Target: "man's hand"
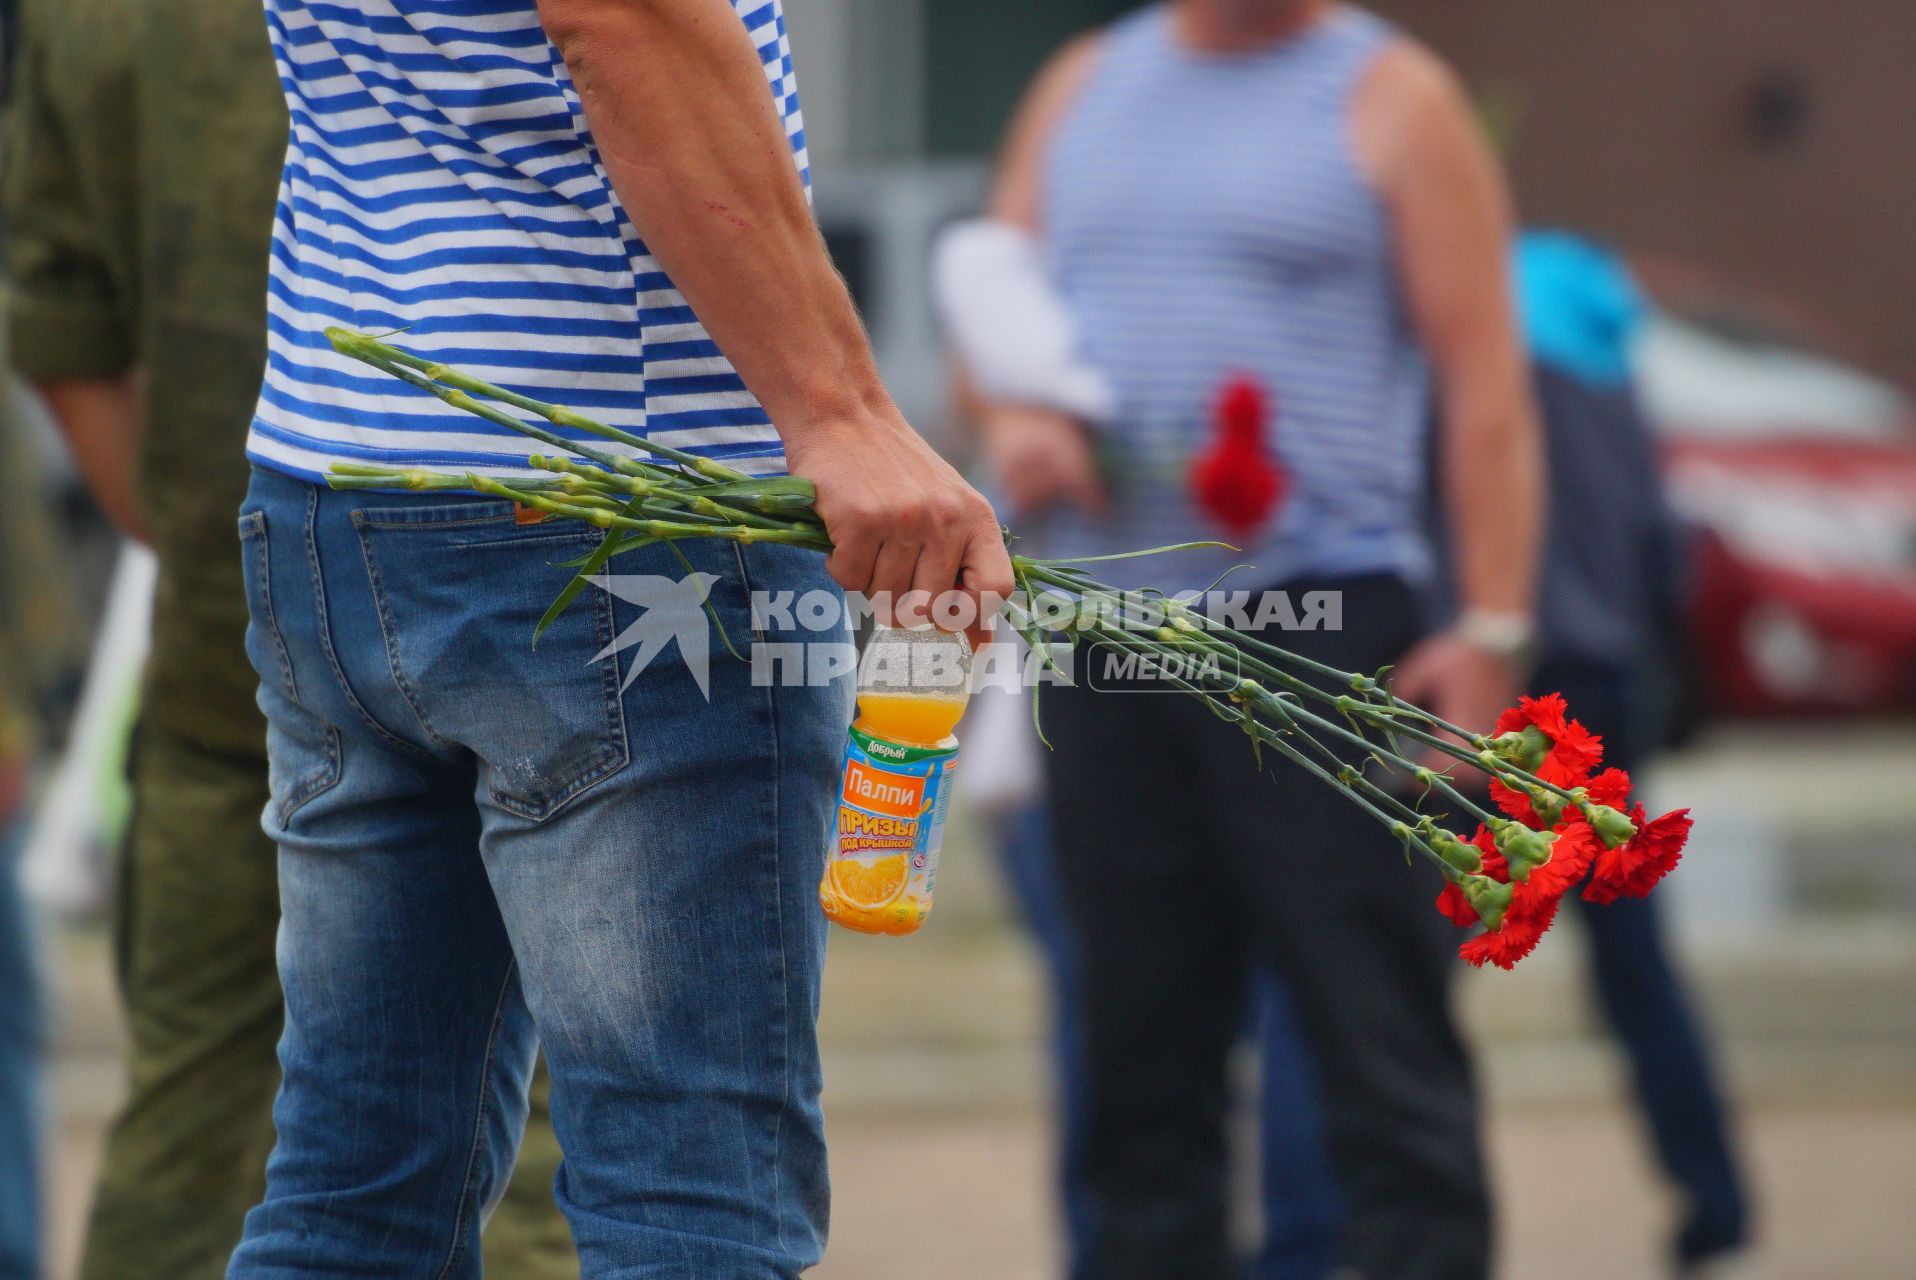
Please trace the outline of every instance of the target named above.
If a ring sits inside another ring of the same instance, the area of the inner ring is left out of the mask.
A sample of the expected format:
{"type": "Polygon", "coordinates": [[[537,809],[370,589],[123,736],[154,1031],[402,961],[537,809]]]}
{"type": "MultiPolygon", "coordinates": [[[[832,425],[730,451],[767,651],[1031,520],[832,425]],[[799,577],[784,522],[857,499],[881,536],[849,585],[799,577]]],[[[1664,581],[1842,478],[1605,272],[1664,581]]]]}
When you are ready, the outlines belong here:
{"type": "Polygon", "coordinates": [[[987,643],[996,611],[1015,586],[1000,526],[990,504],[926,443],[889,404],[878,410],[785,430],[790,471],[812,481],[817,491],[816,507],[835,546],[826,568],[842,587],[892,604],[890,620],[911,626],[954,616],[962,618],[975,649],[987,643]],[[955,590],[966,599],[945,602],[946,614],[937,602],[955,590]]]}
{"type": "MultiPolygon", "coordinates": [[[[1390,679],[1393,693],[1465,729],[1480,733],[1489,731],[1500,712],[1516,700],[1523,674],[1510,659],[1492,652],[1450,630],[1427,638],[1416,646],[1396,667],[1390,679]]],[[[1444,769],[1456,761],[1432,748],[1424,761],[1433,769],[1444,769]]],[[[1467,770],[1457,777],[1477,778],[1476,770],[1467,770]]]]}
{"type": "Polygon", "coordinates": [[[1005,490],[1015,516],[1033,516],[1061,503],[1070,503],[1093,513],[1104,509],[1106,495],[1098,474],[1087,427],[1064,413],[1040,406],[996,404],[985,413],[979,428],[980,445],[989,467],[1005,490]]]}

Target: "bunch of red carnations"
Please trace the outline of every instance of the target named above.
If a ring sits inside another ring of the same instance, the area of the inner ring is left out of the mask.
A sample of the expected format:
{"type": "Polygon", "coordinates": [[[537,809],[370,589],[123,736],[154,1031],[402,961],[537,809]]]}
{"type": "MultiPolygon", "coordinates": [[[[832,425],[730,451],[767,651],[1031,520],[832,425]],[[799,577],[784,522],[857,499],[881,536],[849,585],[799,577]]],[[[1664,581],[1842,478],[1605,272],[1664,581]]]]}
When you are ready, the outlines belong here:
{"type": "Polygon", "coordinates": [[[1631,779],[1621,768],[1602,769],[1602,740],[1569,716],[1563,697],[1553,694],[1523,700],[1502,714],[1487,749],[1539,781],[1510,783],[1492,774],[1489,795],[1502,816],[1487,813],[1468,842],[1435,828],[1439,852],[1454,874],[1436,901],[1438,909],[1460,928],[1484,927],[1461,945],[1461,956],[1474,965],[1493,963],[1507,969],[1532,951],[1554,920],[1563,897],[1579,890],[1587,901],[1606,905],[1622,897],[1645,897],[1678,863],[1692,826],[1687,808],[1649,818],[1643,806],[1631,800],[1631,779]]]}

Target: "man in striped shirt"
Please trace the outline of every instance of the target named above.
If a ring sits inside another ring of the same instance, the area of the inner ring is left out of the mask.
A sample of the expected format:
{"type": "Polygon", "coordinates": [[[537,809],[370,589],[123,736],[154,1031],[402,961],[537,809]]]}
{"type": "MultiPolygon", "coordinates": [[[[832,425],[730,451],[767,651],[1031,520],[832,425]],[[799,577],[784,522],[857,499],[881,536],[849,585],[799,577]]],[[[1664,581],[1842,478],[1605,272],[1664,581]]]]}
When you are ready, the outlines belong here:
{"type": "MultiPolygon", "coordinates": [[[[250,1214],[231,1277],[478,1275],[477,1233],[512,1163],[534,1045],[545,1046],[564,1164],[555,1185],[588,1277],[793,1277],[822,1255],[827,1201],[815,1029],[824,927],[815,899],[850,700],[848,686],[762,687],[744,663],[712,662],[708,699],[683,662],[594,662],[640,613],[608,592],[581,600],[530,648],[535,621],[591,545],[589,530],[521,523],[509,504],[448,495],[331,492],[322,482],[334,463],[364,461],[510,474],[525,465],[516,439],[334,356],[323,327],[404,328],[409,346],[521,391],[757,473],[789,469],[812,480],[836,550],[825,562],[794,548],[695,542],[682,548],[728,635],[831,640],[751,616],[751,591],[1007,592],[1011,575],[994,514],[906,424],[879,380],[862,328],[809,215],[804,139],[782,13],[774,0],[268,0],[267,13],[292,122],[273,249],[267,369],[248,450],[256,469],[239,528],[273,777],[264,823],[280,845],[284,1077],[265,1201],[250,1214]]],[[[687,567],[656,546],[622,557],[620,572],[682,578],[687,567]]]]}
{"type": "MultiPolygon", "coordinates": [[[[1024,531],[1050,555],[1082,556],[1221,536],[1236,547],[1151,565],[1154,585],[1197,592],[1242,561],[1248,631],[1337,671],[1393,669],[1395,691],[1459,724],[1487,726],[1518,690],[1531,631],[1542,477],[1540,439],[1506,284],[1509,195],[1459,84],[1435,56],[1363,9],[1326,0],[1164,0],[1074,43],[1038,78],[1008,139],[991,215],[1024,234],[1112,407],[1093,428],[1044,402],[999,396],[981,425],[984,448],[1024,531]],[[1426,635],[1419,598],[1433,562],[1421,512],[1431,464],[1443,473],[1462,615],[1453,629],[1426,635]],[[1219,503],[1201,479],[1213,458],[1287,477],[1263,505],[1219,503]],[[1338,601],[1335,623],[1310,618],[1311,600],[1338,601]]],[[[1047,766],[1054,858],[1071,934],[1048,948],[1074,992],[1084,1048],[1064,1078],[1082,1107],[1071,1111],[1080,1272],[1104,1280],[1220,1280],[1245,1274],[1229,1228],[1227,1059],[1245,1021],[1247,982],[1273,973],[1291,999],[1264,1005],[1266,1151],[1273,1159],[1259,1277],[1321,1275],[1337,1262],[1369,1280],[1484,1280],[1492,1232],[1468,1055],[1448,1008],[1456,938],[1429,905],[1439,885],[1329,789],[1281,759],[1258,763],[1185,699],[1138,696],[1151,682],[1100,668],[1092,656],[1079,686],[1046,691],[1047,766]],[[1325,1238],[1338,1215],[1313,1158],[1317,1135],[1299,1123],[1293,1008],[1322,1090],[1325,1145],[1344,1206],[1342,1240],[1325,1238]]]]}

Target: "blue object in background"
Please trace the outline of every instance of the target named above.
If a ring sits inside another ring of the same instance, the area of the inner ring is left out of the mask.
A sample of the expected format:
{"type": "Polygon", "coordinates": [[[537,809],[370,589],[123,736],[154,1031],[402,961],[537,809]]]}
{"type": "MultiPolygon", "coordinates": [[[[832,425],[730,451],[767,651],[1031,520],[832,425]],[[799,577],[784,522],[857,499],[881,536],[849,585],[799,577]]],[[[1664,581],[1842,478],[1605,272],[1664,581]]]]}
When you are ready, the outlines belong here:
{"type": "Polygon", "coordinates": [[[1628,268],[1618,255],[1586,238],[1564,231],[1532,230],[1519,235],[1512,258],[1516,303],[1531,357],[1594,386],[1624,388],[1632,382],[1631,346],[1648,316],[1648,307],[1628,268]]]}

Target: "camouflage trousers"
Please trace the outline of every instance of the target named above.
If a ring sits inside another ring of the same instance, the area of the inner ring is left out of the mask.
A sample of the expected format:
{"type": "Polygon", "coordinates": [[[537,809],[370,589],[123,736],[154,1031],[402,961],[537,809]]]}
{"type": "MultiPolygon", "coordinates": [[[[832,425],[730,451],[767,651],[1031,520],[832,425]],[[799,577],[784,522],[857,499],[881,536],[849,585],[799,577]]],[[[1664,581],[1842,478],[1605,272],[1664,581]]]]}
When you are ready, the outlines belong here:
{"type": "MultiPolygon", "coordinates": [[[[116,961],[130,1040],[128,1097],[108,1136],[85,1248],[81,1280],[218,1280],[241,1233],[244,1214],[263,1194],[265,1161],[272,1144],[271,1108],[278,1077],[275,1048],[283,1017],[274,957],[278,915],[276,852],[258,826],[267,795],[265,757],[216,752],[175,735],[146,731],[136,746],[133,763],[135,809],[117,896],[116,961]]],[[[546,1080],[542,1069],[532,1092],[532,1114],[511,1185],[483,1236],[487,1270],[514,1280],[578,1276],[570,1235],[550,1192],[559,1157],[546,1106],[546,1080]]]]}

